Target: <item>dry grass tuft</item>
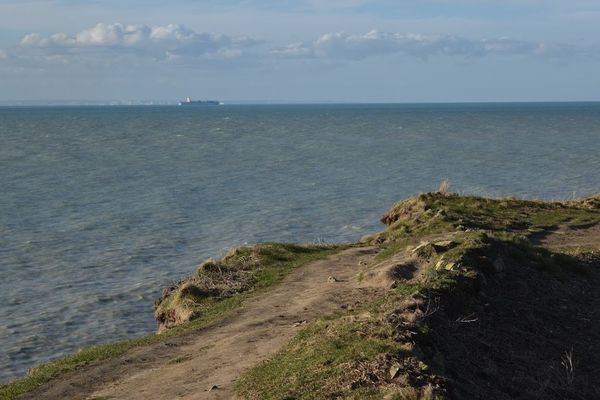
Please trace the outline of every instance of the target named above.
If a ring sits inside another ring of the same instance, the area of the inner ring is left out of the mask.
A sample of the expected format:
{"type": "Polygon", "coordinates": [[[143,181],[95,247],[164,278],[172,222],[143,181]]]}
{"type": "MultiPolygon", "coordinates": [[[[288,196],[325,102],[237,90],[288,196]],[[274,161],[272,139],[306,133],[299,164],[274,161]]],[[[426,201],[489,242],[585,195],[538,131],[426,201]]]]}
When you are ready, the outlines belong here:
{"type": "Polygon", "coordinates": [[[568,385],[572,385],[574,380],[574,374],[573,355],[573,351],[572,349],[569,351],[565,351],[562,356],[561,359],[561,364],[564,368],[566,377],[566,381],[568,385]]]}
{"type": "Polygon", "coordinates": [[[438,189],[438,193],[443,194],[441,195],[445,196],[449,195],[450,182],[448,180],[444,179],[440,184],[440,185],[438,189]]]}

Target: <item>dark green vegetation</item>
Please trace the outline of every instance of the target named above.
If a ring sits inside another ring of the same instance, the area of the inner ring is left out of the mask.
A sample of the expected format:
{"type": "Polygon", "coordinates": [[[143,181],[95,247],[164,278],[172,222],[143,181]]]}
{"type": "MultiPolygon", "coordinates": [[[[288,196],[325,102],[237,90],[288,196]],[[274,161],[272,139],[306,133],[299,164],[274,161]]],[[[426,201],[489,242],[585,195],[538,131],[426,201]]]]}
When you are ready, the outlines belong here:
{"type": "Polygon", "coordinates": [[[66,373],[93,363],[122,355],[133,348],[158,342],[193,329],[200,329],[218,321],[235,311],[250,295],[259,293],[278,282],[293,269],[311,261],[330,255],[343,249],[348,246],[299,245],[271,243],[243,247],[233,250],[222,261],[208,261],[200,266],[196,275],[165,291],[164,295],[156,304],[157,315],[168,314],[171,309],[187,314],[191,322],[179,321],[180,324],[159,334],[86,348],[75,354],[32,368],[25,377],[0,386],[0,399],[4,400],[13,399],[27,392],[66,373]],[[211,292],[203,292],[208,279],[213,279],[210,283],[211,292]]]}
{"type": "Polygon", "coordinates": [[[505,199],[495,199],[428,193],[399,202],[381,219],[388,229],[364,240],[380,247],[379,262],[390,262],[390,272],[396,279],[395,287],[366,307],[312,323],[271,359],[260,364],[241,377],[237,389],[243,397],[253,399],[314,399],[318,398],[393,399],[492,399],[581,399],[600,398],[596,375],[600,369],[600,290],[600,229],[593,229],[600,221],[600,197],[562,203],[505,199]],[[583,232],[597,245],[558,247],[540,246],[541,241],[560,228],[562,240],[569,242],[571,234],[583,232]]]}

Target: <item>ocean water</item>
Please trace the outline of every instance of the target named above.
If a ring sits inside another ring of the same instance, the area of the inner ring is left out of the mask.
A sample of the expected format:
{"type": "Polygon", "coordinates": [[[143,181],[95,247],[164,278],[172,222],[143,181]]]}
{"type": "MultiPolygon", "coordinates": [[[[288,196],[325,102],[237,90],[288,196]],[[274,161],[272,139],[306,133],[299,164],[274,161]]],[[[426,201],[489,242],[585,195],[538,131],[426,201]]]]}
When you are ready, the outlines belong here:
{"type": "Polygon", "coordinates": [[[155,330],[152,303],[166,284],[188,274],[206,257],[222,255],[232,245],[268,241],[351,241],[382,228],[377,219],[394,202],[413,193],[435,190],[442,179],[448,179],[457,192],[490,195],[517,195],[530,198],[561,199],[600,192],[600,103],[530,104],[317,105],[186,107],[0,107],[0,382],[22,374],[33,365],[77,350],[84,346],[141,335],[155,330]]]}

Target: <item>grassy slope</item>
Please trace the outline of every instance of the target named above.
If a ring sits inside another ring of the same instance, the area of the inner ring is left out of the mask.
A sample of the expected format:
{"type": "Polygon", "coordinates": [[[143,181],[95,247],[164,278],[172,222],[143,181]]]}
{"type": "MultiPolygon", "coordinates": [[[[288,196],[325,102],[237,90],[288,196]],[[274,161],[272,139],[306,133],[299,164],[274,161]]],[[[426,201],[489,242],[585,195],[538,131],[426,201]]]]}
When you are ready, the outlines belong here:
{"type": "MultiPolygon", "coordinates": [[[[153,335],[86,348],[77,353],[48,363],[42,364],[30,370],[24,378],[15,380],[5,385],[0,386],[0,399],[4,400],[13,399],[65,373],[95,362],[118,356],[135,347],[151,344],[192,329],[198,329],[209,325],[223,318],[236,309],[250,296],[259,294],[279,282],[293,269],[312,261],[331,255],[347,247],[343,246],[299,245],[275,243],[245,246],[231,252],[229,256],[219,262],[233,269],[238,268],[246,274],[245,285],[238,291],[216,292],[200,295],[201,291],[189,290],[189,287],[194,285],[196,276],[182,281],[156,304],[157,313],[166,312],[170,309],[190,309],[189,322],[173,327],[160,334],[153,335]],[[181,284],[186,284],[188,289],[185,295],[181,295],[181,284]]],[[[196,274],[203,274],[200,267],[196,274]]]]}
{"type": "MultiPolygon", "coordinates": [[[[379,245],[382,249],[378,259],[383,260],[403,251],[415,249],[414,255],[427,271],[419,281],[403,282],[369,307],[326,320],[317,321],[311,324],[273,358],[260,364],[243,375],[237,386],[238,394],[251,399],[376,398],[399,399],[422,399],[447,398],[450,389],[444,357],[448,356],[448,365],[453,366],[449,347],[466,345],[444,339],[447,330],[475,323],[474,305],[479,302],[481,290],[488,280],[501,282],[504,265],[517,265],[527,277],[538,273],[558,276],[559,281],[565,279],[564,273],[586,273],[586,267],[571,256],[532,246],[528,239],[528,235],[561,225],[573,227],[600,222],[600,210],[597,197],[576,202],[562,203],[425,194],[397,203],[381,220],[388,225],[386,230],[366,240],[379,245]]],[[[554,280],[548,275],[535,276],[539,279],[554,280]]],[[[492,292],[496,286],[492,283],[486,287],[492,292]]]]}

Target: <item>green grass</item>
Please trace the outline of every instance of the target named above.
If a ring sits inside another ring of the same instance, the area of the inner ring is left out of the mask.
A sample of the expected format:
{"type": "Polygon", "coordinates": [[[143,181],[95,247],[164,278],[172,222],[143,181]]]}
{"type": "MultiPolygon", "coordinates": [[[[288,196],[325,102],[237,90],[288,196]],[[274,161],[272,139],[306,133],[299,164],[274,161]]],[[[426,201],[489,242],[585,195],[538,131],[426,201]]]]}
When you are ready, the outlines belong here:
{"type": "Polygon", "coordinates": [[[299,266],[311,261],[328,256],[348,247],[343,245],[304,245],[273,243],[266,243],[253,246],[244,246],[236,249],[219,261],[210,260],[200,266],[195,275],[183,281],[170,293],[157,301],[155,314],[158,321],[165,321],[169,328],[177,326],[179,321],[195,320],[202,316],[226,309],[236,308],[248,295],[270,287],[279,282],[291,271],[299,266]]]}
{"type": "Polygon", "coordinates": [[[389,317],[398,311],[398,305],[405,299],[429,295],[432,290],[440,290],[448,285],[449,280],[434,273],[426,282],[402,283],[382,296],[376,298],[349,314],[339,314],[312,322],[271,358],[260,363],[243,374],[236,385],[236,392],[243,399],[314,399],[333,398],[356,399],[434,399],[421,388],[408,388],[391,385],[384,382],[393,363],[408,359],[414,368],[428,368],[425,364],[419,363],[412,351],[402,341],[398,340],[396,327],[389,317]],[[374,371],[378,375],[379,385],[364,376],[374,371]]]}
{"type": "Polygon", "coordinates": [[[581,203],[575,202],[548,202],[507,198],[494,199],[471,196],[445,196],[435,193],[429,193],[397,203],[388,213],[392,215],[397,214],[406,215],[407,209],[414,210],[414,202],[419,204],[417,213],[408,213],[409,218],[399,218],[399,220],[416,222],[420,225],[436,216],[440,217],[444,222],[476,229],[503,230],[526,230],[525,226],[534,227],[546,227],[565,224],[571,226],[600,222],[600,209],[587,208],[581,207],[581,203]]]}
{"type": "Polygon", "coordinates": [[[281,351],[270,360],[259,364],[241,377],[237,384],[238,393],[245,399],[311,399],[343,397],[360,399],[379,398],[381,393],[375,388],[364,387],[351,388],[352,372],[363,362],[373,361],[378,355],[402,352],[397,342],[393,340],[393,330],[388,324],[378,324],[373,321],[348,321],[340,318],[335,320],[320,320],[313,323],[303,330],[281,351]]]}
{"type": "Polygon", "coordinates": [[[378,256],[379,260],[386,259],[403,250],[410,245],[414,245],[432,236],[463,230],[475,230],[514,233],[526,235],[559,226],[576,228],[582,226],[600,223],[600,209],[591,207],[597,203],[597,197],[571,202],[547,202],[507,198],[493,199],[470,196],[444,196],[438,193],[426,193],[398,202],[381,218],[388,226],[384,231],[374,236],[372,242],[381,244],[382,250],[378,256]]]}
{"type": "Polygon", "coordinates": [[[600,214],[598,211],[574,208],[560,208],[562,209],[548,210],[544,210],[531,214],[527,219],[533,229],[541,229],[564,225],[572,227],[576,227],[582,225],[593,224],[599,222],[600,218],[600,214]]]}
{"type": "Polygon", "coordinates": [[[204,328],[235,312],[243,303],[250,296],[264,291],[281,281],[285,275],[294,269],[309,262],[334,254],[348,247],[344,245],[334,246],[279,244],[270,243],[258,245],[251,247],[246,247],[239,253],[243,254],[253,248],[257,248],[262,260],[262,266],[256,269],[254,284],[251,290],[221,298],[210,297],[204,298],[196,305],[196,318],[190,322],[174,327],[160,334],[153,334],[129,340],[115,342],[86,348],[76,353],[32,368],[24,378],[14,380],[0,387],[0,400],[11,400],[69,372],[90,364],[122,355],[132,348],[156,343],[191,330],[204,328]]]}
{"type": "MultiPolygon", "coordinates": [[[[384,231],[363,240],[382,247],[376,259],[383,260],[410,249],[424,241],[433,241],[419,253],[421,262],[425,264],[425,272],[419,281],[401,282],[389,291],[350,315],[338,315],[313,322],[272,358],[261,363],[245,373],[235,387],[242,398],[257,399],[377,398],[406,399],[436,398],[423,387],[403,387],[379,381],[356,385],[356,371],[364,367],[378,369],[377,360],[385,357],[403,360],[414,359],[415,354],[407,351],[404,345],[414,339],[399,338],[395,323],[389,316],[402,314],[402,306],[416,297],[425,302],[421,307],[425,308],[432,299],[444,301],[448,311],[461,315],[473,305],[484,275],[499,273],[494,263],[499,257],[506,263],[515,263],[524,268],[536,268],[552,273],[571,271],[581,272],[581,266],[571,257],[531,245],[527,237],[531,232],[561,226],[573,227],[600,222],[600,213],[598,209],[582,207],[580,203],[556,203],[511,199],[487,199],[469,196],[443,196],[439,194],[425,194],[397,203],[381,220],[388,225],[384,231]],[[451,239],[451,245],[434,245],[442,239],[451,239]]],[[[414,325],[412,330],[424,338],[433,333],[427,319],[410,320],[406,326],[414,325]]],[[[402,367],[422,375],[428,374],[419,368],[422,364],[409,362],[402,367]]]]}
{"type": "Polygon", "coordinates": [[[5,385],[0,386],[0,399],[5,400],[14,399],[21,395],[34,389],[42,384],[51,380],[61,375],[91,363],[122,355],[128,350],[135,347],[154,343],[163,338],[158,335],[148,335],[139,338],[107,344],[90,347],[82,350],[75,354],[61,358],[57,360],[40,365],[31,369],[25,378],[15,380],[5,385]]]}

